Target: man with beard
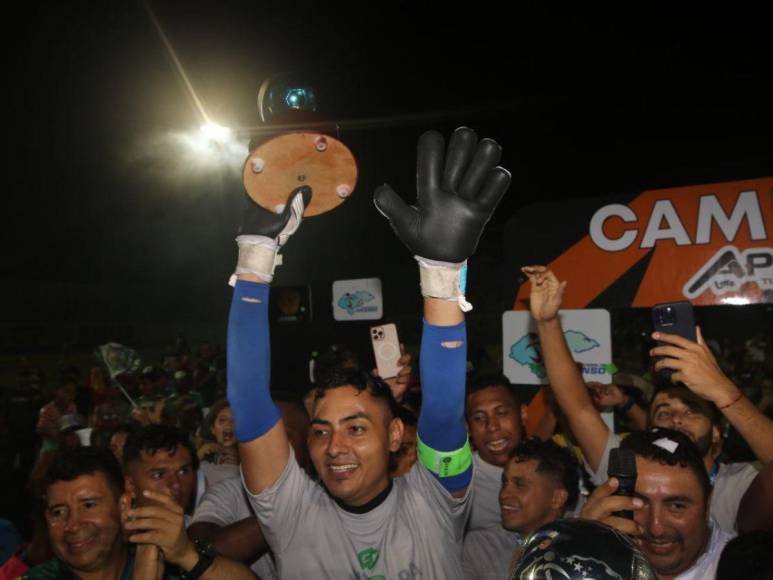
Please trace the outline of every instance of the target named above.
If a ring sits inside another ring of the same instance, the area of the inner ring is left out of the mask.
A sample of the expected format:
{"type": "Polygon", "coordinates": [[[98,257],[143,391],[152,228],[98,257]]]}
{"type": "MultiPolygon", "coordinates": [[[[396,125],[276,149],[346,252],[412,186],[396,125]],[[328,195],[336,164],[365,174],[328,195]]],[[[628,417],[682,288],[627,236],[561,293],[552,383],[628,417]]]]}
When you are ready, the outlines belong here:
{"type": "Polygon", "coordinates": [[[701,580],[714,578],[722,549],[734,535],[721,529],[715,520],[709,516],[708,502],[712,493],[710,481],[701,454],[689,438],[680,432],[668,429],[655,428],[648,431],[634,432],[621,443],[621,447],[635,452],[637,473],[634,497],[613,495],[619,485],[617,478],[612,478],[595,490],[584,507],[580,517],[586,519],[599,520],[631,536],[654,567],[660,580],[701,580]],[[633,519],[619,517],[620,510],[632,511],[633,519]]]}
{"type": "MultiPolygon", "coordinates": [[[[773,434],[771,421],[762,415],[722,373],[702,339],[697,343],[656,332],[657,339],[675,345],[652,349],[652,355],[669,357],[657,362],[656,368],[680,369],[671,378],[688,386],[674,386],[659,392],[650,404],[649,427],[672,428],[685,434],[698,446],[714,489],[711,499],[710,512],[724,530],[735,532],[738,506],[758,472],[756,465],[747,463],[724,464],[717,461],[722,448],[721,421],[723,414],[746,440],[762,462],[773,460],[773,434]]],[[[610,450],[620,445],[620,438],[609,429],[594,406],[587,388],[566,344],[558,315],[567,282],[559,282],[555,274],[543,266],[531,266],[522,268],[531,281],[530,310],[537,324],[544,360],[552,390],[582,450],[593,483],[598,486],[605,481],[610,450]]]]}

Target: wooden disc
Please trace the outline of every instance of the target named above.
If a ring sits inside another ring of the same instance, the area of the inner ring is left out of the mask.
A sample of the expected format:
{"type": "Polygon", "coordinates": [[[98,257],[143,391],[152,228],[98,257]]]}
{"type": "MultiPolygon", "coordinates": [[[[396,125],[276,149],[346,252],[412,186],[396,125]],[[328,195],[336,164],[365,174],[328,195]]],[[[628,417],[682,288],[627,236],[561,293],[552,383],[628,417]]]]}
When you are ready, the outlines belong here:
{"type": "Polygon", "coordinates": [[[307,217],[317,215],[332,210],[346,200],[354,191],[358,174],[356,162],[350,150],[342,143],[333,137],[317,133],[292,133],[276,137],[262,144],[251,153],[243,169],[244,186],[251,199],[268,210],[275,211],[286,204],[290,193],[299,186],[308,185],[313,189],[312,201],[303,213],[307,217]]]}

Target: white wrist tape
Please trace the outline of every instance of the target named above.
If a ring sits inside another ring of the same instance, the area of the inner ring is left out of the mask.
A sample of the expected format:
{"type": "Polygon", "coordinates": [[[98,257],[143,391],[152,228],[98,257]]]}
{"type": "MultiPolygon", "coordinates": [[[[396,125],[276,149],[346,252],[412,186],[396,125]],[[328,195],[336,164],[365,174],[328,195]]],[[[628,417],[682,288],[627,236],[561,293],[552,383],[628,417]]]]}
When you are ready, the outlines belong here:
{"type": "Polygon", "coordinates": [[[419,256],[415,256],[420,268],[420,277],[422,296],[457,302],[464,313],[472,310],[472,305],[466,300],[465,295],[467,267],[467,262],[457,263],[442,262],[423,258],[419,256]]]}
{"type": "Polygon", "coordinates": [[[265,236],[251,235],[241,235],[236,238],[239,251],[236,269],[228,281],[231,286],[235,286],[237,275],[245,274],[255,274],[267,282],[271,283],[277,261],[277,254],[279,246],[274,239],[265,236]]]}

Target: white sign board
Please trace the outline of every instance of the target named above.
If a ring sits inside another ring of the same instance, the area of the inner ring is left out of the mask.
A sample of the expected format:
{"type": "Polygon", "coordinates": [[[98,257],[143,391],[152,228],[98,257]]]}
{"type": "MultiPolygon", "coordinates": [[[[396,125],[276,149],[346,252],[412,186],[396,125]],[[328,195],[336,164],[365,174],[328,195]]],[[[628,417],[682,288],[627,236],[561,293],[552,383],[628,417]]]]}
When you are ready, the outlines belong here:
{"type": "Polygon", "coordinates": [[[332,289],[334,319],[338,321],[363,320],[377,320],[383,317],[383,300],[381,279],[375,278],[367,278],[365,279],[346,280],[334,281],[332,289]]]}
{"type": "MultiPolygon", "coordinates": [[[[575,361],[583,364],[583,377],[585,381],[594,381],[604,383],[611,383],[613,373],[610,318],[609,311],[601,309],[582,309],[580,310],[561,310],[559,314],[565,338],[575,361]]],[[[528,311],[508,311],[503,314],[503,371],[510,381],[516,384],[540,385],[548,383],[535,323],[528,311]]]]}

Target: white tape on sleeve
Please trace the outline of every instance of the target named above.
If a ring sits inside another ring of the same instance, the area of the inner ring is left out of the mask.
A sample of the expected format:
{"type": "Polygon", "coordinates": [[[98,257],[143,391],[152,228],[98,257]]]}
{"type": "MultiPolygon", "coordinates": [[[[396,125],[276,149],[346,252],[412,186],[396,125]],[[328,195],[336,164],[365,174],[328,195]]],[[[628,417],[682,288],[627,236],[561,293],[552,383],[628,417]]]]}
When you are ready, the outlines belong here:
{"type": "Polygon", "coordinates": [[[471,311],[472,305],[465,299],[465,291],[467,271],[467,262],[457,263],[448,263],[425,259],[419,256],[414,257],[419,262],[422,296],[441,299],[458,303],[461,310],[465,312],[471,311]]]}
{"type": "Polygon", "coordinates": [[[263,236],[243,235],[236,238],[239,252],[236,269],[229,280],[229,284],[233,286],[238,275],[245,274],[255,274],[267,282],[272,281],[276,263],[277,252],[279,247],[273,239],[263,236]]]}

